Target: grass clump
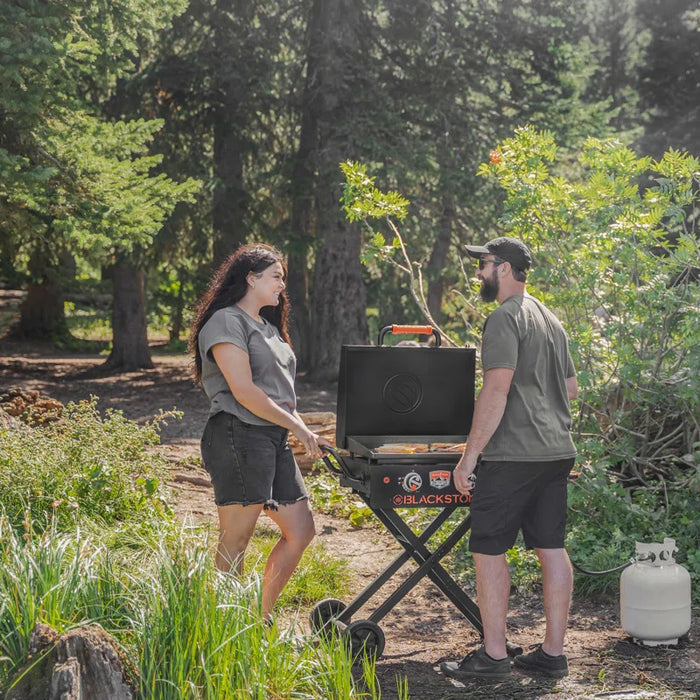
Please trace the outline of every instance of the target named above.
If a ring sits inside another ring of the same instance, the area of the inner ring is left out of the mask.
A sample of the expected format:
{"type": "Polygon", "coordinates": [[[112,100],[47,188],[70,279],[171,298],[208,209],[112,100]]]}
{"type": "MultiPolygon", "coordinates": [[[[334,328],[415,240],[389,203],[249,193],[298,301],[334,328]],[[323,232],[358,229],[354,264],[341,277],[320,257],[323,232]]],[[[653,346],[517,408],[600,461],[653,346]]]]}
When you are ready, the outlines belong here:
{"type": "MultiPolygon", "coordinates": [[[[283,590],[276,605],[283,609],[296,609],[309,606],[318,601],[329,597],[329,591],[333,591],[333,597],[343,597],[348,591],[348,583],[350,576],[347,560],[329,556],[324,546],[316,543],[307,548],[293,576],[283,590]]],[[[256,576],[262,579],[264,567],[270,552],[279,538],[279,532],[259,523],[246,556],[246,561],[251,563],[256,576]]]]}
{"type": "Polygon", "coordinates": [[[119,641],[137,680],[138,697],[150,700],[215,698],[221,700],[240,698],[379,698],[372,660],[354,668],[347,646],[337,639],[316,639],[302,634],[295,623],[285,629],[279,622],[268,628],[261,619],[260,578],[255,573],[240,580],[215,570],[209,544],[198,532],[180,531],[176,537],[144,543],[140,561],[128,563],[115,551],[78,533],[60,533],[54,525],[40,535],[18,533],[5,517],[0,520],[0,690],[8,691],[19,668],[25,662],[30,632],[37,620],[52,625],[58,632],[96,621],[119,641]]]}
{"type": "Polygon", "coordinates": [[[3,515],[0,519],[0,685],[25,659],[28,652],[30,634],[36,622],[43,622],[62,632],[86,622],[98,622],[108,630],[126,626],[133,614],[129,598],[126,594],[116,561],[103,546],[97,545],[73,533],[59,533],[54,525],[46,530],[39,537],[29,531],[21,535],[3,515]]]}

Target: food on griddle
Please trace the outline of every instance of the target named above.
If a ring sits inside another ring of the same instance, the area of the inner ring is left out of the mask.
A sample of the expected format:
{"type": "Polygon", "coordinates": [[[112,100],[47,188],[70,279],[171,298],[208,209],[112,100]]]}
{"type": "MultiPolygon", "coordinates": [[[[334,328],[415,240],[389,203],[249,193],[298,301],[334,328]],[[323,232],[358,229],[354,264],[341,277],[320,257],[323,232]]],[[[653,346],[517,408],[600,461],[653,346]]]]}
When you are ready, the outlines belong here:
{"type": "Polygon", "coordinates": [[[431,443],[432,451],[441,452],[461,452],[465,449],[466,443],[431,443]]]}
{"type": "Polygon", "coordinates": [[[428,448],[427,445],[410,443],[388,443],[375,448],[374,452],[383,453],[406,453],[427,452],[428,448]]]}
{"type": "Polygon", "coordinates": [[[391,454],[399,454],[403,453],[408,454],[416,453],[439,452],[460,453],[464,450],[466,443],[431,443],[430,445],[423,443],[387,443],[374,448],[374,453],[391,454]]]}

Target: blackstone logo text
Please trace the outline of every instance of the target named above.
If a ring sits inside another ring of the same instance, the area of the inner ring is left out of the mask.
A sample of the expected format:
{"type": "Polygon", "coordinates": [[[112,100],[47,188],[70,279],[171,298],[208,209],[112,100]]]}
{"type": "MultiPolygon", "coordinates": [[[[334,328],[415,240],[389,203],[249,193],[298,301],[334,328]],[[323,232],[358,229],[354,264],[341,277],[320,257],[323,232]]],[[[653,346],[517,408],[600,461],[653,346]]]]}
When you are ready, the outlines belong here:
{"type": "Polygon", "coordinates": [[[391,499],[395,506],[404,506],[406,507],[423,505],[428,506],[442,506],[463,504],[469,504],[471,500],[471,495],[457,494],[409,494],[405,495],[397,494],[391,499]]]}

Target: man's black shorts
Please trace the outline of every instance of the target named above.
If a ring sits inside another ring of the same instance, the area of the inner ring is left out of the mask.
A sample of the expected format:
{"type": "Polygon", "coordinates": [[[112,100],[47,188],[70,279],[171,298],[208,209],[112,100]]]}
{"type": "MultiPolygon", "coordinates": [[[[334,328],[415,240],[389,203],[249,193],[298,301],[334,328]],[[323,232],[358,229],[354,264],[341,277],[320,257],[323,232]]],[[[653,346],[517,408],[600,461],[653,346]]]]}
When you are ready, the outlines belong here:
{"type": "Polygon", "coordinates": [[[470,508],[472,519],[469,547],[472,552],[491,555],[502,554],[513,546],[519,530],[522,529],[526,548],[558,549],[564,547],[567,501],[567,480],[574,463],[574,457],[548,462],[484,461],[478,467],[477,479],[470,508]]]}
{"type": "Polygon", "coordinates": [[[275,508],[279,505],[289,505],[308,497],[301,473],[287,440],[288,432],[285,428],[276,425],[262,426],[248,424],[225,412],[220,412],[208,419],[201,441],[201,447],[203,462],[211,477],[217,506],[263,504],[275,508]]]}

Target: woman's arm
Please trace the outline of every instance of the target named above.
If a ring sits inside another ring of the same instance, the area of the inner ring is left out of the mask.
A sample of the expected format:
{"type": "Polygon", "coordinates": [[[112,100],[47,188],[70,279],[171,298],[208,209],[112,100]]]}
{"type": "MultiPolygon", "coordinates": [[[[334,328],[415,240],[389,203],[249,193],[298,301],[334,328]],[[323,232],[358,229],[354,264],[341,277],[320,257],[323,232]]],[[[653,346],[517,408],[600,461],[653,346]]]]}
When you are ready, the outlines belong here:
{"type": "Polygon", "coordinates": [[[212,348],[212,354],[217,365],[224,376],[233,395],[238,402],[250,411],[261,418],[291,431],[299,440],[310,455],[316,459],[322,455],[318,441],[326,442],[307,428],[296,412],[291,414],[284,410],[273,401],[258,387],[253,382],[248,353],[231,343],[217,343],[212,348]]]}

